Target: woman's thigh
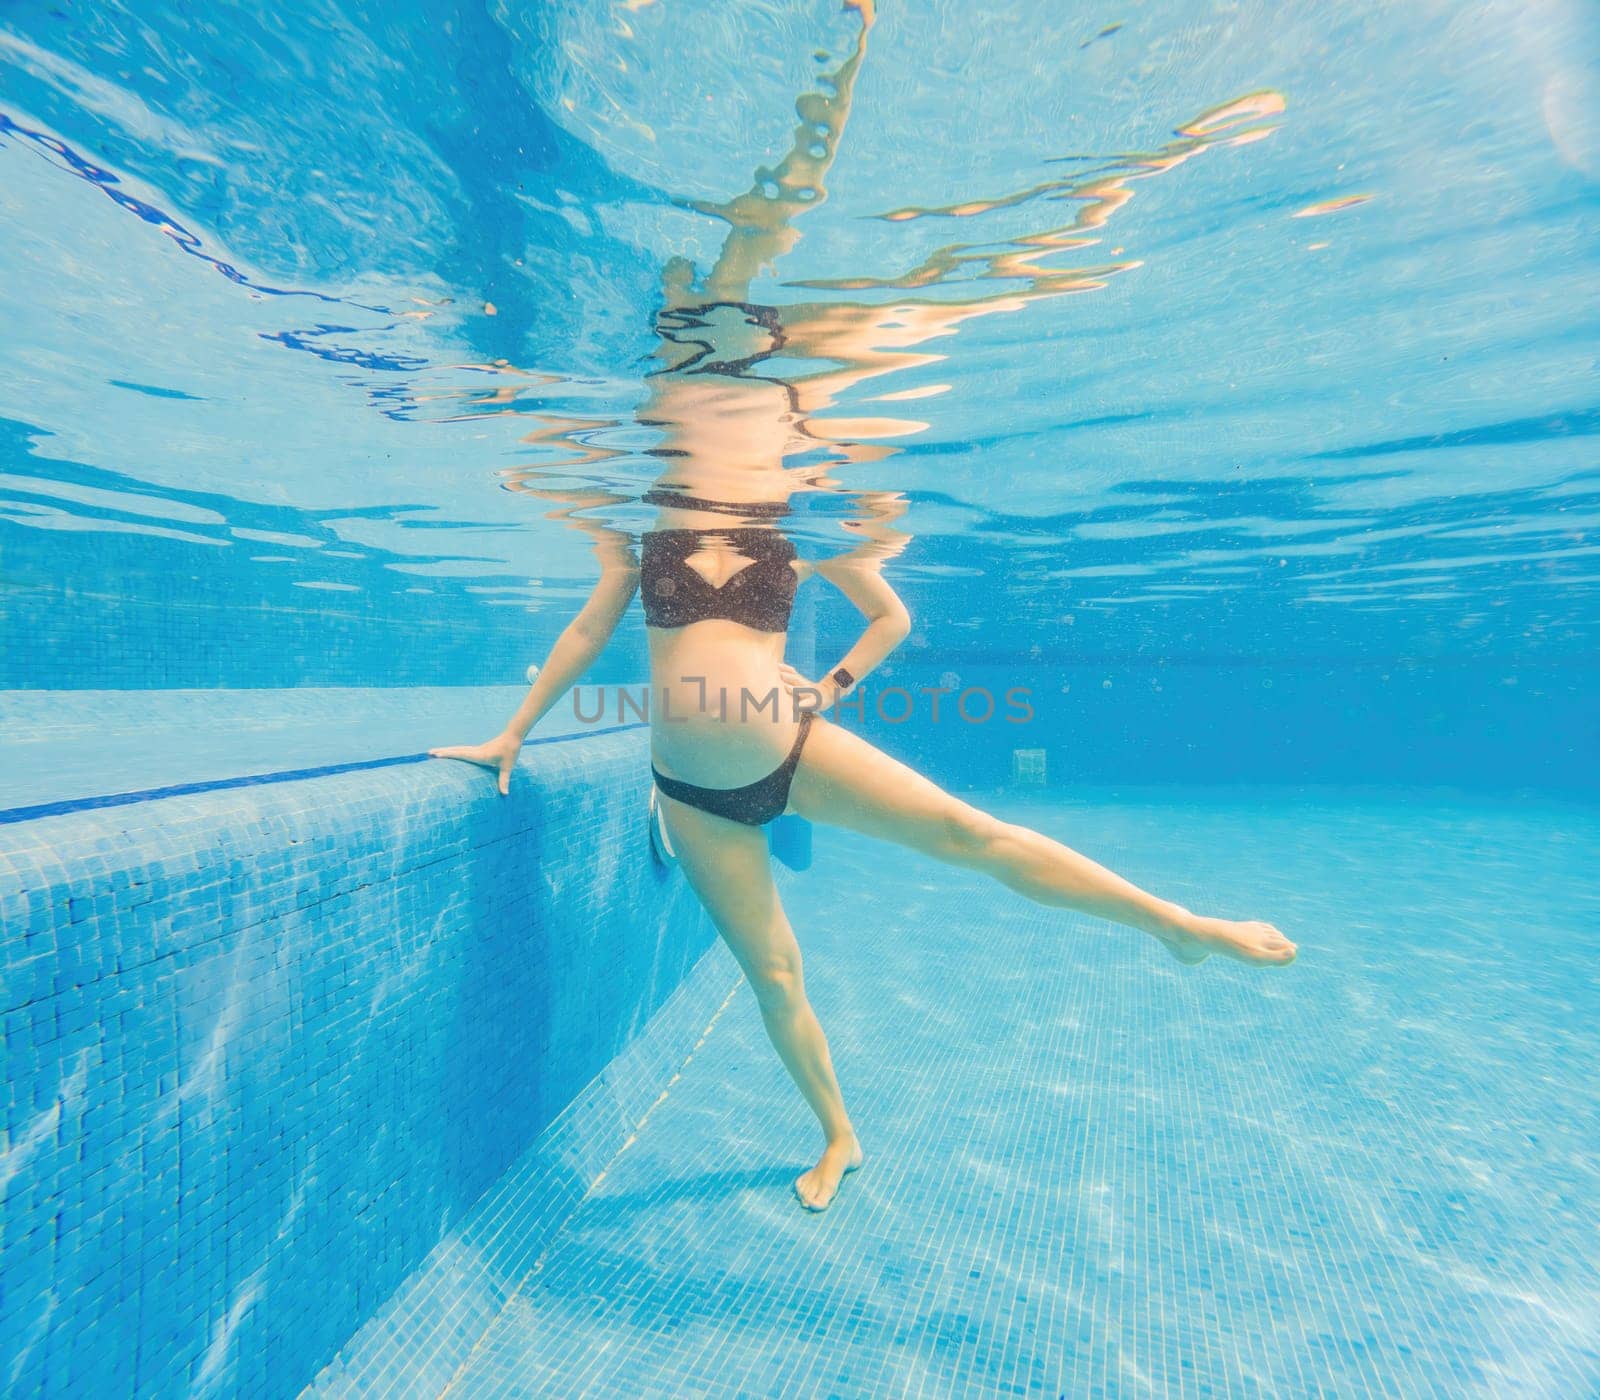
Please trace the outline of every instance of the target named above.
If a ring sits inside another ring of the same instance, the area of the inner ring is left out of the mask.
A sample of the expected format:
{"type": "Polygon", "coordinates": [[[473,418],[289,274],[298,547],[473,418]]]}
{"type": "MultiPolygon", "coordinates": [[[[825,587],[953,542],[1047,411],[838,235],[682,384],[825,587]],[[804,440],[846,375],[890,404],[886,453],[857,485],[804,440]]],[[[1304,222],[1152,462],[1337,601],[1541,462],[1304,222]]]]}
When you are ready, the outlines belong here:
{"type": "Polygon", "coordinates": [[[756,981],[762,974],[790,970],[798,961],[798,952],[773,879],[765,830],[715,816],[661,794],[661,798],[679,865],[747,975],[756,981]]]}
{"type": "Polygon", "coordinates": [[[980,845],[1001,824],[991,816],[951,795],[927,778],[839,724],[822,721],[814,723],[802,752],[790,793],[790,808],[806,818],[906,845],[946,859],[956,859],[980,845]]]}

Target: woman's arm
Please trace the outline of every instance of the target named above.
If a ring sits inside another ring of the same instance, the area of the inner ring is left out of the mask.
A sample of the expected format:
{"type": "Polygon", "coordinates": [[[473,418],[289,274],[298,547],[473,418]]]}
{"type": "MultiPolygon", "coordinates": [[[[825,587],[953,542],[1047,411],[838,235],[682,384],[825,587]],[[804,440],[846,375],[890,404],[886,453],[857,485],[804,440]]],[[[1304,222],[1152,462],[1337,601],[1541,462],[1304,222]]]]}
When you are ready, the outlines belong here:
{"type": "Polygon", "coordinates": [[[602,574],[585,605],[556,641],[532,687],[507,725],[503,735],[513,737],[518,745],[561,695],[578,682],[606,646],[636,592],[638,584],[638,566],[629,550],[617,549],[618,557],[602,562],[602,574]]]}
{"type": "Polygon", "coordinates": [[[868,518],[841,522],[844,527],[858,534],[859,544],[845,553],[812,565],[812,570],[839,588],[867,619],[867,626],[855,644],[814,684],[789,667],[781,667],[784,679],[797,690],[808,689],[820,695],[819,708],[831,708],[840,697],[840,689],[831,676],[842,667],[858,682],[875,669],[910,632],[910,616],[901,599],[883,576],[884,562],[904,551],[912,537],[891,524],[905,512],[908,503],[896,492],[859,493],[868,518]]]}
{"type": "Polygon", "coordinates": [[[585,673],[605,647],[638,587],[638,565],[626,537],[607,533],[596,540],[596,551],[601,561],[601,575],[588,601],[556,641],[530,690],[501,734],[484,744],[430,749],[430,757],[458,759],[497,769],[499,793],[508,794],[511,771],[526,734],[551,707],[585,673]]]}
{"type": "Polygon", "coordinates": [[[830,709],[841,696],[833,677],[835,670],[846,669],[857,683],[871,673],[910,633],[910,614],[883,574],[883,566],[910,545],[910,534],[894,525],[911,503],[897,491],[853,491],[862,517],[839,523],[857,538],[852,548],[811,565],[811,570],[826,579],[858,608],[868,625],[854,645],[824,673],[818,683],[809,682],[792,667],[784,667],[784,678],[798,690],[809,688],[821,696],[821,709],[830,709]]]}
{"type": "Polygon", "coordinates": [[[789,669],[788,680],[798,688],[809,687],[821,693],[820,709],[831,708],[842,695],[833,673],[843,667],[857,683],[876,668],[910,634],[911,618],[901,599],[873,563],[847,558],[815,564],[816,572],[840,589],[867,619],[867,626],[852,647],[815,683],[807,682],[789,669]]]}

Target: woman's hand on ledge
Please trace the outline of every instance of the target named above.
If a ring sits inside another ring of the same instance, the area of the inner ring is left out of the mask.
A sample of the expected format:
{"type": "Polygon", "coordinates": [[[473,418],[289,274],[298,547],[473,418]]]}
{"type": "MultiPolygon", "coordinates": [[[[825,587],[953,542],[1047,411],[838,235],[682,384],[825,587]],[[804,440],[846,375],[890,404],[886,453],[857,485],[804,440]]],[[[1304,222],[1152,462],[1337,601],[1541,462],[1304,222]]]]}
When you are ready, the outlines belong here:
{"type": "Polygon", "coordinates": [[[435,748],[428,751],[430,757],[462,760],[481,766],[498,769],[498,790],[503,796],[508,794],[511,774],[522,742],[509,734],[502,734],[484,744],[435,748]]]}

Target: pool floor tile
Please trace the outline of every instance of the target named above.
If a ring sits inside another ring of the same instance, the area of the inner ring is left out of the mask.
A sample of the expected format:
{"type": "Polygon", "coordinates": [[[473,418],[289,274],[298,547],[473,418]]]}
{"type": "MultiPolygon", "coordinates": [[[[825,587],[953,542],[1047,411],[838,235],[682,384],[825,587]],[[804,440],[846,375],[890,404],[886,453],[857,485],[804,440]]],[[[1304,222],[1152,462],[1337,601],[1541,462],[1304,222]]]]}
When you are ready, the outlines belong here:
{"type": "Polygon", "coordinates": [[[816,867],[785,896],[807,958],[805,975],[868,1157],[826,1214],[802,1213],[789,1190],[819,1145],[814,1124],[769,1047],[749,989],[740,987],[683,1073],[533,1263],[447,1387],[446,1395],[1176,1395],[1587,1393],[1600,1383],[1600,1302],[1577,1205],[1600,1189],[1600,1134],[1579,1066],[1596,1058],[1591,949],[1598,907],[1581,852],[1600,852],[1600,818],[1590,809],[1336,799],[1224,800],[1170,795],[1002,807],[1189,906],[1273,918],[1302,944],[1296,967],[1264,972],[1217,960],[1186,970],[1144,937],[1029,903],[980,879],[855,838],[819,831],[816,867]],[[1523,888],[1540,890],[1539,907],[1505,918],[1523,888]]]}

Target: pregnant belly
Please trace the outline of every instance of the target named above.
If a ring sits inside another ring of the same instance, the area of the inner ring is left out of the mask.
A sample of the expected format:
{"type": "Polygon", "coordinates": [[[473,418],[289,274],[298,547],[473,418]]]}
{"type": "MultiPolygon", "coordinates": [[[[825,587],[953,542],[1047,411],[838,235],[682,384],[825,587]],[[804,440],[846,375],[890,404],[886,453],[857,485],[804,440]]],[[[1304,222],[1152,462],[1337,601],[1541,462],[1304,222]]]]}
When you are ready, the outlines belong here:
{"type": "Polygon", "coordinates": [[[669,635],[665,645],[652,641],[652,681],[650,703],[653,760],[662,772],[688,782],[713,787],[731,787],[754,781],[777,767],[792,746],[798,726],[792,693],[777,674],[783,638],[753,633],[741,627],[744,637],[706,635],[716,624],[708,621],[669,635]]]}

